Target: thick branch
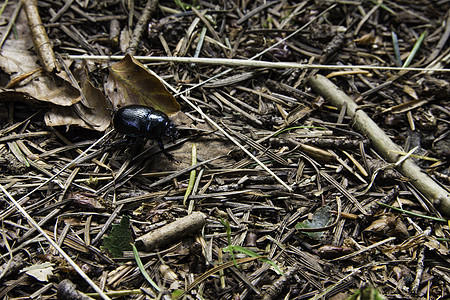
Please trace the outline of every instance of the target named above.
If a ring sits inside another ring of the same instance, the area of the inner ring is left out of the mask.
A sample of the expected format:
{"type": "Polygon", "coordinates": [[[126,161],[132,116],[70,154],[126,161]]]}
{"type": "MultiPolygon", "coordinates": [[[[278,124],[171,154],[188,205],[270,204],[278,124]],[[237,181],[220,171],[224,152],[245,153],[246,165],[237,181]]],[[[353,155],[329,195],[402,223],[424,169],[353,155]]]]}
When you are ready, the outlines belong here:
{"type": "Polygon", "coordinates": [[[38,10],[37,4],[37,0],[22,0],[25,11],[27,16],[28,22],[32,35],[34,45],[36,52],[37,52],[45,70],[48,72],[59,71],[58,65],[56,61],[52,47],[41,19],[38,10]]]}
{"type": "MultiPolygon", "coordinates": [[[[394,143],[376,124],[365,112],[358,108],[358,106],[352,99],[339,89],[329,80],[323,76],[319,75],[308,78],[308,84],[317,92],[325,98],[328,102],[340,109],[345,103],[347,106],[347,115],[352,117],[355,129],[369,138],[375,150],[387,161],[391,163],[397,162],[402,157],[396,153],[403,150],[399,146],[394,143]]],[[[409,178],[411,183],[443,213],[450,216],[450,194],[418,167],[411,159],[407,159],[396,168],[406,177],[409,178]]]]}

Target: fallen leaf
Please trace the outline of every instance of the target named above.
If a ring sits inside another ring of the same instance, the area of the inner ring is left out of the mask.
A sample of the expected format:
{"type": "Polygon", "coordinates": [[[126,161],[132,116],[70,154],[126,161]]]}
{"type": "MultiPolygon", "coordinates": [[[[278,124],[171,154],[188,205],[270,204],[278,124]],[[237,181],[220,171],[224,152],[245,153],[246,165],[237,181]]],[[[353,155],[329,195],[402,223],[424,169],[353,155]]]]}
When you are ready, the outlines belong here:
{"type": "Polygon", "coordinates": [[[361,37],[354,40],[355,43],[362,46],[367,46],[372,44],[375,40],[375,38],[371,31],[370,33],[369,33],[366,34],[361,37]]]}
{"type": "Polygon", "coordinates": [[[138,104],[148,106],[161,111],[169,115],[180,111],[180,106],[171,93],[169,93],[162,83],[154,76],[140,63],[128,54],[121,61],[116,63],[111,66],[109,76],[104,86],[105,92],[111,101],[114,108],[134,104],[138,104]]]}
{"type": "Polygon", "coordinates": [[[372,222],[363,232],[370,233],[385,237],[386,236],[391,237],[393,236],[403,240],[410,236],[405,224],[402,221],[400,217],[392,214],[387,213],[382,215],[377,219],[372,222]]]}
{"type": "Polygon", "coordinates": [[[132,250],[131,242],[133,241],[129,227],[129,216],[123,216],[121,220],[120,224],[113,224],[110,235],[103,237],[103,243],[104,247],[115,257],[122,257],[124,251],[128,250],[132,250]]]}
{"type": "Polygon", "coordinates": [[[416,93],[414,89],[411,87],[407,85],[404,85],[403,88],[404,92],[408,94],[410,96],[415,100],[419,100],[419,98],[416,93]]]}
{"type": "Polygon", "coordinates": [[[85,99],[69,107],[55,107],[45,115],[45,121],[47,126],[54,126],[77,125],[82,127],[99,131],[103,131],[110,126],[111,118],[111,111],[109,103],[100,90],[93,85],[89,79],[85,61],[72,72],[78,82],[85,99]]]}
{"type": "MultiPolygon", "coordinates": [[[[296,229],[309,228],[321,228],[325,227],[329,224],[331,219],[330,208],[327,206],[323,206],[316,211],[312,219],[297,223],[295,227],[296,229]]],[[[305,234],[309,235],[310,237],[317,238],[322,236],[324,232],[302,232],[305,234]]]]}
{"type": "Polygon", "coordinates": [[[38,64],[39,58],[30,51],[33,46],[31,35],[24,12],[22,10],[16,22],[17,39],[12,38],[7,40],[3,46],[0,57],[0,68],[12,78],[11,84],[13,84],[14,88],[0,90],[0,94],[2,97],[4,92],[19,92],[38,100],[48,102],[62,106],[69,106],[80,101],[80,93],[68,82],[51,74],[43,72],[36,72],[42,67],[38,64]]]}
{"type": "Polygon", "coordinates": [[[128,29],[125,29],[121,31],[120,38],[120,48],[123,53],[127,53],[126,52],[129,46],[131,38],[130,33],[128,29]]]}
{"type": "Polygon", "coordinates": [[[47,113],[44,119],[47,125],[51,126],[72,125],[77,125],[85,128],[103,131],[110,125],[111,113],[108,109],[109,105],[101,91],[92,85],[87,76],[87,71],[83,69],[74,75],[79,83],[80,90],[72,83],[64,72],[57,74],[52,74],[40,71],[42,67],[37,63],[40,59],[29,50],[33,45],[25,14],[21,13],[17,25],[18,39],[8,39],[2,49],[2,55],[0,55],[0,68],[10,76],[9,88],[0,91],[1,98],[10,100],[12,98],[27,102],[31,99],[50,103],[55,105],[51,112],[47,113]],[[83,104],[80,93],[81,89],[85,97],[83,104]]]}
{"type": "Polygon", "coordinates": [[[442,255],[448,255],[449,253],[449,251],[447,247],[442,243],[441,243],[435,238],[431,236],[427,236],[427,240],[424,243],[425,246],[430,250],[436,250],[442,255]]]}
{"type": "Polygon", "coordinates": [[[51,263],[47,262],[46,262],[42,264],[38,264],[30,266],[21,270],[21,272],[24,272],[28,275],[33,277],[38,280],[42,282],[48,282],[48,276],[52,276],[53,274],[53,268],[51,263]]]}
{"type": "Polygon", "coordinates": [[[67,195],[67,199],[69,199],[73,201],[71,203],[79,207],[81,207],[87,210],[101,211],[105,211],[107,209],[106,205],[108,205],[101,197],[94,194],[92,194],[85,192],[72,192],[67,195]]]}

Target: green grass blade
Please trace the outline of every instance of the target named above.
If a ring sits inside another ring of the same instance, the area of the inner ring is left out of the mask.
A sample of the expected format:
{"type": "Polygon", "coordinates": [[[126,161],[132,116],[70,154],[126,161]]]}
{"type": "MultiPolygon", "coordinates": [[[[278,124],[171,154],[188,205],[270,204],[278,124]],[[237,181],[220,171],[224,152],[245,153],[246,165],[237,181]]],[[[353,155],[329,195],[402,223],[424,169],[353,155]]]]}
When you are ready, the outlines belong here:
{"type": "Polygon", "coordinates": [[[398,39],[396,34],[393,30],[391,33],[392,37],[392,41],[395,55],[395,61],[397,66],[402,66],[402,64],[400,52],[399,48],[398,39]]]}
{"type": "MultiPolygon", "coordinates": [[[[183,205],[186,205],[186,201],[191,193],[193,189],[195,182],[196,175],[196,171],[195,169],[190,172],[190,176],[188,186],[185,193],[183,201],[183,205]]],[[[192,146],[192,152],[191,165],[193,166],[197,164],[197,151],[195,142],[192,146]]]]}
{"type": "Polygon", "coordinates": [[[138,250],[137,249],[133,243],[131,243],[133,249],[133,253],[137,264],[140,271],[147,281],[159,292],[162,290],[157,286],[157,285],[150,277],[143,264],[139,256],[138,250]]]}
{"type": "Polygon", "coordinates": [[[448,220],[443,219],[435,217],[425,215],[408,211],[395,207],[379,202],[377,202],[379,205],[390,208],[391,209],[404,213],[414,216],[432,220],[442,222],[447,222],[448,220]]]}
{"type": "Polygon", "coordinates": [[[406,60],[402,67],[404,68],[408,67],[418,51],[426,35],[426,32],[423,32],[420,36],[418,40],[416,42],[410,54],[406,60]]]}
{"type": "Polygon", "coordinates": [[[8,0],[6,0],[2,6],[0,10],[0,16],[3,14],[4,10],[8,3],[8,0]]]}
{"type": "MultiPolygon", "coordinates": [[[[240,246],[228,246],[224,248],[223,247],[223,251],[232,253],[234,251],[238,251],[247,255],[247,256],[254,257],[260,257],[260,255],[251,250],[248,249],[240,246]]],[[[276,264],[276,263],[266,258],[260,258],[258,259],[273,266],[278,274],[280,275],[284,275],[284,274],[281,270],[276,264]]]]}
{"type": "Polygon", "coordinates": [[[376,5],[380,5],[381,8],[385,10],[391,14],[395,16],[398,15],[395,12],[380,1],[376,0],[372,0],[370,1],[376,5]]]}

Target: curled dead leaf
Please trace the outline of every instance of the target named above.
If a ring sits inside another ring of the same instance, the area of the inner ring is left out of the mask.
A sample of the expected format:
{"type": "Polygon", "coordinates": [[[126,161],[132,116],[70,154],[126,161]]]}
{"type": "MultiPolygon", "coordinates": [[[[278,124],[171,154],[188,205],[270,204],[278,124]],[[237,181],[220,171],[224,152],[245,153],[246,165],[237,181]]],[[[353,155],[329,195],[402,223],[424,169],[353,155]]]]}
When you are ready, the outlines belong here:
{"type": "Polygon", "coordinates": [[[387,213],[382,215],[364,230],[365,234],[370,234],[370,233],[378,235],[392,237],[396,237],[400,239],[405,239],[410,236],[407,230],[406,226],[402,221],[400,217],[392,214],[387,213]]]}
{"type": "Polygon", "coordinates": [[[102,92],[92,84],[88,77],[88,72],[85,63],[83,63],[77,67],[73,73],[74,76],[78,82],[81,90],[84,96],[84,101],[75,104],[70,107],[54,107],[51,112],[48,112],[45,116],[46,125],[51,126],[73,125],[77,125],[82,127],[99,131],[103,131],[110,126],[111,118],[111,111],[110,106],[102,92]]]}
{"type": "Polygon", "coordinates": [[[29,50],[33,45],[30,30],[27,24],[27,19],[25,13],[20,13],[16,23],[17,33],[17,39],[8,39],[2,48],[0,59],[0,68],[13,79],[9,85],[15,88],[1,91],[4,92],[20,92],[38,100],[52,103],[58,105],[65,106],[69,106],[80,101],[80,95],[78,91],[70,85],[70,83],[57,77],[52,74],[44,72],[37,72],[42,68],[38,63],[39,58],[29,50]]]}
{"type": "Polygon", "coordinates": [[[359,45],[363,46],[367,46],[371,44],[375,41],[375,38],[372,32],[368,33],[359,38],[358,38],[353,41],[359,45]]]}
{"type": "Polygon", "coordinates": [[[107,95],[111,101],[114,108],[134,104],[138,104],[152,107],[169,115],[177,112],[181,109],[179,104],[172,95],[164,86],[159,79],[154,76],[139,62],[131,56],[128,53],[122,60],[112,65],[110,69],[110,73],[104,87],[107,95]]]}

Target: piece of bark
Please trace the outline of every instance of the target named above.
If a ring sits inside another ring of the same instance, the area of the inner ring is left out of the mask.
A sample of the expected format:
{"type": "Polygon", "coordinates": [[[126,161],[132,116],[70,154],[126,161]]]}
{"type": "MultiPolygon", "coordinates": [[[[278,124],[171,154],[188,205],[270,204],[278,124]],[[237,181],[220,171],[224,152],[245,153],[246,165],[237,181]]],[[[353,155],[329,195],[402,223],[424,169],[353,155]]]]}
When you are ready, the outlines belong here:
{"type": "MultiPolygon", "coordinates": [[[[345,103],[347,106],[347,115],[353,118],[352,123],[357,131],[367,136],[370,140],[375,150],[388,162],[393,163],[397,162],[402,156],[396,153],[403,150],[391,140],[363,110],[359,109],[358,105],[327,78],[321,75],[316,75],[308,78],[308,84],[327,101],[340,109],[345,103]]],[[[424,172],[410,159],[407,159],[396,168],[404,176],[410,179],[411,183],[438,208],[440,212],[446,215],[450,215],[450,194],[424,172]]]]}
{"type": "Polygon", "coordinates": [[[77,290],[75,284],[70,281],[69,279],[65,279],[59,283],[57,293],[57,297],[58,299],[69,300],[92,300],[94,299],[77,290]]]}
{"type": "Polygon", "coordinates": [[[206,223],[206,215],[200,212],[193,212],[192,214],[188,215],[162,227],[150,232],[140,237],[136,241],[136,247],[143,250],[150,251],[156,249],[160,249],[164,246],[170,244],[176,243],[186,237],[199,232],[206,223]]]}

